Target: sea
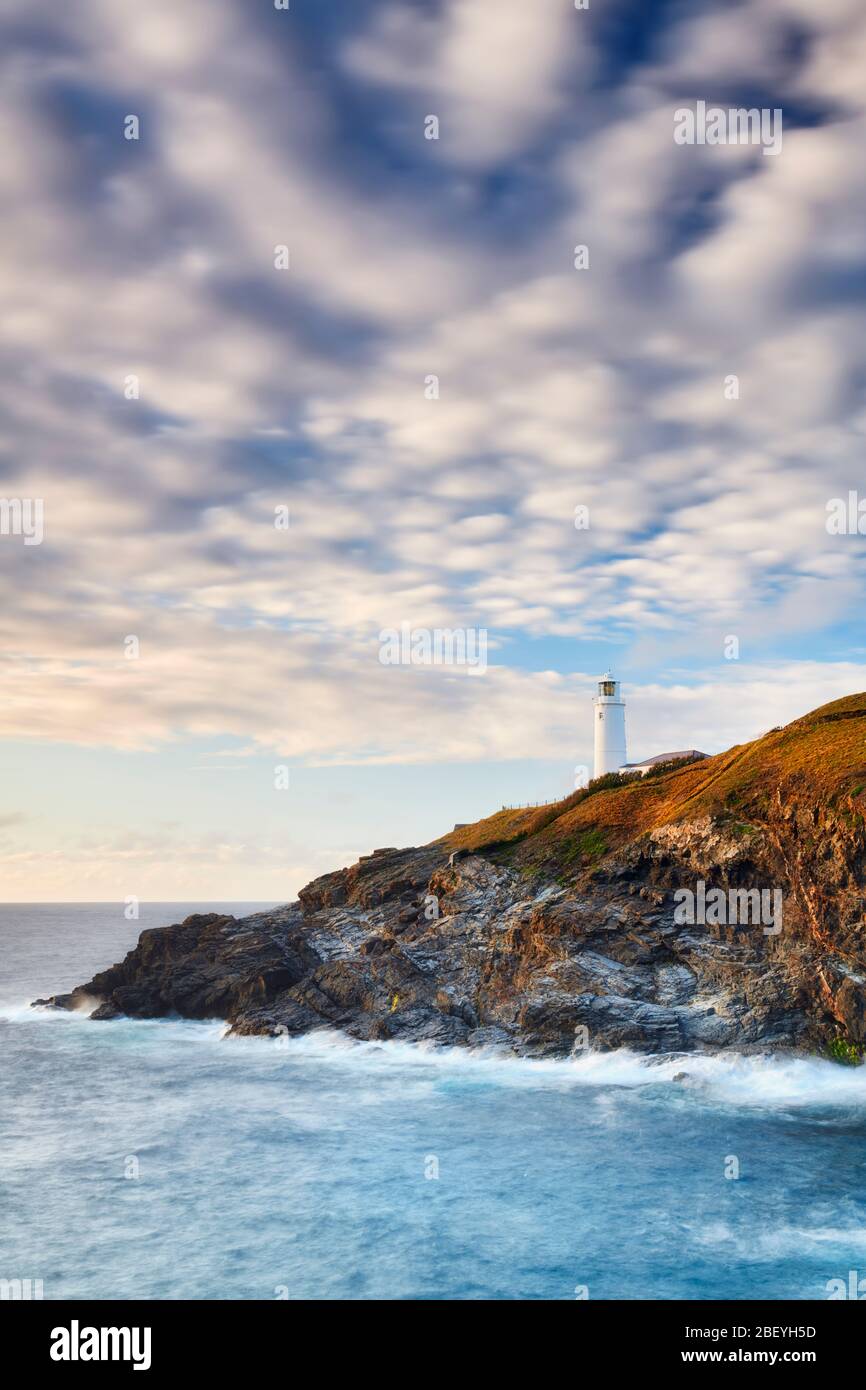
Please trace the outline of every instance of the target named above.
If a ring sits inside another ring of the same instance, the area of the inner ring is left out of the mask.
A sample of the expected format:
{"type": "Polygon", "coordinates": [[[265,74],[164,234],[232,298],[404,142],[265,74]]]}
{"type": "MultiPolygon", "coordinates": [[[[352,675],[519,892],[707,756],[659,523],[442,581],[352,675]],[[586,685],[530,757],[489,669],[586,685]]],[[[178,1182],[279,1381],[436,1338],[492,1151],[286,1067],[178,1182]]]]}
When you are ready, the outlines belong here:
{"type": "Polygon", "coordinates": [[[46,1299],[506,1299],[826,1299],[840,1284],[866,1292],[866,1072],[822,1060],[683,1056],[648,1059],[624,1051],[545,1061],[387,1043],[362,1044],[327,1031],[296,1039],[228,1039],[221,1021],[90,1021],[85,1016],[30,1008],[33,997],[66,990],[123,957],[142,929],[176,922],[193,911],[227,910],[239,915],[271,904],[144,904],[138,921],[126,921],[122,904],[0,905],[0,1280],[30,1280],[46,1299]]]}

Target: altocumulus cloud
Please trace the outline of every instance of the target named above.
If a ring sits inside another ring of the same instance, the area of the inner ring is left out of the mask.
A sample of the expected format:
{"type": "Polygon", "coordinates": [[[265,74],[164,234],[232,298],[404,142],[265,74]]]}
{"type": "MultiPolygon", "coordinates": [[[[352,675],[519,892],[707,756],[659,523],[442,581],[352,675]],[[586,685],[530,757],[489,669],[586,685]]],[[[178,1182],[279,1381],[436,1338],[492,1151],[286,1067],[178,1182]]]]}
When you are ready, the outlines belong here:
{"type": "MultiPolygon", "coordinates": [[[[724,635],[840,623],[862,608],[862,555],[825,533],[824,503],[861,479],[866,412],[862,391],[863,317],[850,286],[863,283],[866,13],[848,1],[760,0],[642,24],[644,6],[490,3],[334,5],[324,47],[311,3],[283,13],[215,0],[119,7],[106,0],[80,0],[61,9],[6,8],[2,90],[3,290],[3,494],[45,499],[46,542],[27,550],[4,541],[0,559],[15,596],[0,612],[0,727],[4,734],[139,748],[184,735],[234,734],[307,762],[396,761],[557,754],[588,679],[519,669],[520,639],[611,636],[653,661],[724,635]],[[672,111],[697,98],[738,103],[746,31],[750,87],[787,114],[783,155],[772,161],[747,148],[676,147],[672,111]],[[487,676],[382,669],[375,634],[403,620],[429,626],[483,625],[495,639],[487,676]],[[616,44],[610,9],[641,35],[626,51],[616,44]],[[141,115],[141,141],[122,140],[125,113],[141,115]],[[126,634],[140,636],[141,659],[123,662],[126,634]],[[439,114],[440,141],[424,142],[424,117],[439,114]],[[274,246],[290,246],[291,270],[274,270],[274,246]],[[575,505],[590,507],[590,530],[574,531],[575,505]],[[573,269],[575,244],[589,246],[589,270],[573,269]],[[292,510],[287,533],[272,525],[279,505],[292,510]],[[737,401],[722,394],[729,373],[740,379],[737,401]],[[137,401],[123,398],[130,373],[141,385],[137,401]],[[439,399],[424,398],[429,375],[439,378],[439,399]]],[[[708,708],[722,743],[749,735],[729,712],[729,685],[751,688],[774,721],[864,682],[854,666],[814,662],[808,638],[801,663],[762,664],[681,685],[678,740],[705,744],[708,708]]],[[[647,736],[663,743],[660,684],[644,681],[647,736]]]]}

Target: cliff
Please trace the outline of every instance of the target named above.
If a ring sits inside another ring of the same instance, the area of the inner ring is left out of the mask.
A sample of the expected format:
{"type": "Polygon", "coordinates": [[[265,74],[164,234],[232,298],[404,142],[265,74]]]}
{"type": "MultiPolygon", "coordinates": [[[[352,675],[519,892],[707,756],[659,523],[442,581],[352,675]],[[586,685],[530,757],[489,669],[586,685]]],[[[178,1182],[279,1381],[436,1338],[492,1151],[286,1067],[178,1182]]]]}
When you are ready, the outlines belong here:
{"type": "Polygon", "coordinates": [[[355,865],[315,880],[287,907],[241,919],[208,914],[145,933],[126,958],[68,995],[36,1003],[93,1010],[93,1017],[224,1017],[238,1034],[297,1034],[328,1026],[359,1038],[501,1045],[528,1055],[564,1055],[578,1049],[626,1046],[645,1051],[818,1049],[840,1035],[855,1045],[866,1041],[866,693],[841,699],[762,737],[706,760],[629,780],[605,779],[551,807],[499,813],[421,848],[378,850],[355,865]]]}

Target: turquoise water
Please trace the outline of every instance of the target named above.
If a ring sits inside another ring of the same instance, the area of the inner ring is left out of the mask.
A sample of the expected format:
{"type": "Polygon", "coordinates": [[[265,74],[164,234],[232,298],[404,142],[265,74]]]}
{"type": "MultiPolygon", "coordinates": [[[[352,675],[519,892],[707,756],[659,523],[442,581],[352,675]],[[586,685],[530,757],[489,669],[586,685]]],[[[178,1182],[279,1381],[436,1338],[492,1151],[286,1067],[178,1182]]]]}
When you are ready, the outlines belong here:
{"type": "Polygon", "coordinates": [[[45,1298],[573,1298],[581,1285],[595,1298],[825,1298],[827,1280],[866,1272],[864,1169],[866,1074],[819,1062],[681,1058],[650,1064],[625,1052],[565,1062],[530,1062],[385,1044],[355,1044],[326,1033],[299,1040],[224,1039],[222,1024],[175,1021],[92,1023],[83,1017],[27,1010],[26,999],[80,982],[124,953],[142,927],[178,919],[197,905],[147,907],[139,923],[127,923],[116,906],[0,907],[0,1277],[43,1279],[45,1298]],[[723,1174],[738,1160],[739,1180],[723,1174]]]}

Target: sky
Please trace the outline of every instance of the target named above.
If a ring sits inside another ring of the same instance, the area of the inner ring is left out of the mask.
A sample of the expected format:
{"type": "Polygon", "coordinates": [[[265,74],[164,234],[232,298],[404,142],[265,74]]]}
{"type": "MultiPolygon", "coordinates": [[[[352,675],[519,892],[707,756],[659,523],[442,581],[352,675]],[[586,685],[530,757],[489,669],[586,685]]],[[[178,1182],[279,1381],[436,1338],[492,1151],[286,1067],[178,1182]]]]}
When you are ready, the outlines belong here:
{"type": "Polygon", "coordinates": [[[744,3],[536,0],[261,0],[69,0],[60,7],[2,0],[0,498],[41,506],[41,534],[7,523],[0,535],[0,895],[3,901],[292,899],[305,882],[381,846],[420,843],[505,805],[565,796],[591,758],[591,693],[605,667],[622,681],[631,759],[688,746],[714,753],[866,684],[863,535],[828,530],[828,502],[866,488],[866,7],[861,0],[748,0],[744,3]],[[676,111],[701,103],[782,111],[782,145],[675,142],[676,111]],[[383,631],[486,633],[487,667],[383,663],[383,631]]]}

